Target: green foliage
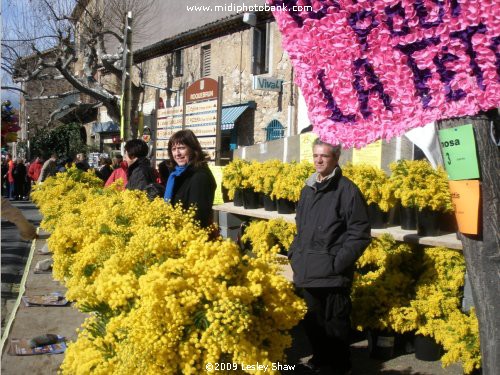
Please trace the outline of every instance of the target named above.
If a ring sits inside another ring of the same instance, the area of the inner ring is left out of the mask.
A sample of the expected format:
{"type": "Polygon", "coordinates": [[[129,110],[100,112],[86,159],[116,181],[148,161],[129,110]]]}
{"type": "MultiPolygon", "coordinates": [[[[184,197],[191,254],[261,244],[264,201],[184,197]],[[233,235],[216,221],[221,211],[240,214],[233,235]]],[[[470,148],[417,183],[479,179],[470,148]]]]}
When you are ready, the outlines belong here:
{"type": "Polygon", "coordinates": [[[82,125],[75,123],[66,124],[49,131],[38,131],[35,135],[31,137],[31,156],[41,156],[45,159],[49,157],[51,153],[56,153],[60,157],[69,157],[74,158],[79,153],[83,153],[87,152],[87,146],[85,142],[82,138],[80,129],[82,125]]]}

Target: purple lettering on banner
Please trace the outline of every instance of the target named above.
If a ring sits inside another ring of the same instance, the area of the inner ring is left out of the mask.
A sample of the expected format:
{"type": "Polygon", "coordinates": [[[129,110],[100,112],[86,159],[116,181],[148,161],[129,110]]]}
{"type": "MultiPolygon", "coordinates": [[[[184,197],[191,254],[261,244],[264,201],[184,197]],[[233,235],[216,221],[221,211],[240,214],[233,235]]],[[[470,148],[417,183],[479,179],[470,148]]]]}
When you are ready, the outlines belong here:
{"type": "Polygon", "coordinates": [[[392,36],[402,36],[406,35],[410,33],[410,29],[408,25],[408,21],[406,17],[405,11],[400,2],[395,5],[391,7],[392,6],[386,6],[384,10],[387,17],[386,23],[392,36]],[[394,21],[397,16],[403,19],[402,24],[399,30],[394,30],[394,21]]]}
{"type": "Polygon", "coordinates": [[[500,36],[496,36],[496,37],[491,38],[491,45],[488,47],[494,52],[496,60],[495,62],[497,77],[497,81],[500,82],[500,54],[499,50],[500,40],[500,36]]]}
{"type": "Polygon", "coordinates": [[[444,2],[439,0],[431,0],[439,7],[437,20],[433,21],[428,21],[426,20],[429,14],[429,13],[425,5],[424,0],[416,0],[414,6],[416,12],[419,20],[420,25],[425,29],[428,29],[437,26],[443,22],[443,18],[445,13],[444,6],[444,2]]]}
{"type": "Polygon", "coordinates": [[[459,59],[456,55],[446,52],[448,50],[444,47],[442,57],[436,56],[432,59],[437,68],[437,72],[438,72],[440,76],[440,80],[444,83],[445,95],[448,101],[457,101],[464,98],[467,94],[461,89],[453,90],[451,87],[451,82],[457,73],[451,69],[447,69],[445,63],[453,62],[459,59]]]}
{"type": "MultiPolygon", "coordinates": [[[[308,16],[309,18],[318,20],[321,19],[326,16],[327,12],[327,9],[331,6],[335,7],[336,9],[340,9],[340,6],[337,1],[331,0],[317,0],[322,4],[321,8],[316,11],[312,11],[308,12],[308,16]]],[[[311,5],[311,0],[305,0],[303,5],[311,5]]]]}
{"type": "Polygon", "coordinates": [[[329,118],[334,121],[345,123],[351,123],[355,121],[356,115],[352,114],[344,115],[338,107],[334,98],[330,90],[326,86],[324,81],[325,73],[324,69],[318,71],[317,76],[321,90],[324,96],[327,101],[326,107],[333,113],[329,118]]]}
{"type": "Polygon", "coordinates": [[[413,56],[413,53],[423,50],[431,45],[439,45],[440,41],[440,37],[433,37],[431,38],[425,39],[405,45],[398,45],[395,47],[408,57],[407,63],[412,71],[414,84],[417,94],[421,99],[424,108],[427,108],[432,97],[429,93],[430,89],[426,84],[426,81],[430,79],[432,75],[429,68],[421,69],[419,68],[413,56]]]}
{"type": "Polygon", "coordinates": [[[354,75],[355,79],[353,85],[358,94],[358,100],[360,104],[360,111],[365,119],[369,117],[372,113],[369,107],[369,97],[370,93],[377,93],[379,97],[383,102],[386,109],[391,110],[392,109],[391,102],[391,97],[384,92],[383,86],[378,77],[375,73],[372,65],[365,58],[354,61],[354,75]],[[362,82],[363,75],[360,73],[363,67],[368,83],[373,86],[369,88],[363,87],[362,82]]]}
{"type": "Polygon", "coordinates": [[[483,82],[483,73],[476,60],[477,55],[473,48],[472,42],[472,38],[476,33],[480,33],[485,34],[487,30],[486,26],[482,22],[477,25],[473,26],[469,26],[463,30],[450,33],[450,38],[456,38],[462,41],[466,52],[470,59],[470,66],[476,78],[477,83],[479,88],[484,91],[486,87],[483,82]]]}
{"type": "Polygon", "coordinates": [[[348,22],[351,27],[354,31],[362,48],[363,51],[367,51],[368,47],[367,39],[370,32],[380,24],[375,18],[375,13],[370,10],[361,10],[361,11],[353,13],[349,16],[348,22]],[[365,28],[360,26],[358,26],[358,22],[361,22],[368,18],[371,18],[371,22],[369,26],[365,28]]]}
{"type": "Polygon", "coordinates": [[[349,147],[362,147],[376,140],[400,136],[410,129],[443,119],[473,115],[482,111],[500,107],[500,24],[498,14],[498,0],[266,0],[268,4],[286,5],[287,9],[274,9],[273,14],[282,35],[282,44],[294,67],[294,81],[300,88],[307,106],[308,116],[318,135],[324,141],[349,147]],[[290,6],[304,6],[312,4],[314,10],[291,11],[290,6]]]}
{"type": "Polygon", "coordinates": [[[457,17],[460,15],[461,9],[460,5],[458,2],[458,0],[451,0],[451,13],[452,17],[457,17]]]}

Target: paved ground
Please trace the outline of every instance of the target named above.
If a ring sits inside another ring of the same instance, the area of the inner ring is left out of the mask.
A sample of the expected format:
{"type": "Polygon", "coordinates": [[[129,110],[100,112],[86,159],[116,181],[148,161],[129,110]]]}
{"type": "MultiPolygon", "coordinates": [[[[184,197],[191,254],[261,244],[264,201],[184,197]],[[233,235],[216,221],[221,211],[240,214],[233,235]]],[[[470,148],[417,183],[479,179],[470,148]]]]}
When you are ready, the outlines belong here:
{"type": "MultiPolygon", "coordinates": [[[[395,358],[383,361],[370,358],[368,350],[368,342],[362,334],[355,334],[351,346],[354,375],[394,374],[413,375],[462,375],[461,367],[457,365],[442,369],[439,361],[433,362],[418,361],[413,354],[405,354],[403,345],[395,358]]],[[[26,307],[21,305],[17,311],[14,322],[10,331],[9,338],[30,338],[45,333],[54,333],[62,335],[71,340],[76,339],[76,330],[84,320],[85,316],[72,307],[26,307]]],[[[7,301],[6,306],[12,306],[12,298],[17,297],[15,284],[20,282],[24,263],[28,254],[30,243],[19,240],[14,227],[2,221],[2,302],[7,301]],[[4,279],[6,293],[4,297],[4,279]]],[[[42,355],[26,357],[13,356],[6,353],[9,341],[7,340],[2,352],[1,373],[6,375],[45,374],[56,374],[64,355],[42,355]]],[[[44,294],[50,292],[60,292],[64,293],[65,289],[58,283],[53,280],[51,274],[34,274],[33,269],[37,261],[48,258],[50,255],[38,255],[37,251],[44,246],[47,236],[42,234],[35,244],[35,254],[30,268],[26,285],[26,295],[44,294]]],[[[310,355],[310,348],[301,326],[297,326],[293,333],[293,345],[287,353],[287,365],[297,365],[310,355]]],[[[30,219],[39,220],[38,213],[32,205],[24,202],[18,204],[30,219]]],[[[291,373],[302,375],[300,371],[288,371],[283,374],[291,373]]],[[[2,303],[2,321],[4,318],[4,309],[2,303]]]]}
{"type": "MultiPolygon", "coordinates": [[[[21,241],[16,225],[1,219],[1,325],[2,335],[9,309],[17,297],[18,293],[19,284],[21,280],[32,241],[21,241]]],[[[37,209],[31,202],[17,201],[11,202],[23,211],[26,218],[36,226],[40,223],[41,217],[37,209]]]]}

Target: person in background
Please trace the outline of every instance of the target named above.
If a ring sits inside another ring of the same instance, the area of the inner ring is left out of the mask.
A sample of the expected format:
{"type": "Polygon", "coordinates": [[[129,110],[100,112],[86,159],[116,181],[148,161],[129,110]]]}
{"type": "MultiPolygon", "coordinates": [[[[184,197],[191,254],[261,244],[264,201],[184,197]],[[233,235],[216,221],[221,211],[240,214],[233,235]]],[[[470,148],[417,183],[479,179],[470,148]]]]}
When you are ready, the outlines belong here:
{"type": "Polygon", "coordinates": [[[12,159],[12,154],[8,153],[6,157],[7,170],[6,171],[5,175],[6,191],[6,195],[9,199],[13,199],[14,197],[14,179],[13,172],[15,164],[13,160],[12,159]]]}
{"type": "Polygon", "coordinates": [[[76,157],[76,162],[75,164],[76,168],[77,168],[86,172],[87,171],[90,169],[90,166],[87,159],[85,154],[83,153],[79,153],[76,157]]]}
{"type": "Polygon", "coordinates": [[[168,180],[168,178],[170,174],[170,170],[169,161],[167,160],[163,160],[158,166],[159,180],[158,182],[165,186],[168,180]]]}
{"type": "Polygon", "coordinates": [[[39,177],[38,182],[42,182],[46,180],[49,177],[54,176],[57,172],[57,156],[54,152],[47,161],[46,160],[42,167],[39,177]]]}
{"type": "Polygon", "coordinates": [[[101,157],[100,162],[99,160],[100,167],[97,171],[96,173],[99,178],[100,178],[105,182],[108,180],[112,173],[112,167],[111,169],[112,161],[110,158],[101,157]]]}
{"type": "Polygon", "coordinates": [[[123,156],[119,154],[116,154],[112,159],[112,166],[113,170],[118,169],[116,168],[121,168],[123,160],[123,156]]]}
{"type": "Polygon", "coordinates": [[[25,187],[26,183],[27,173],[26,167],[23,159],[17,157],[13,171],[14,185],[14,200],[21,200],[25,199],[25,187]]]}
{"type": "Polygon", "coordinates": [[[194,133],[190,130],[182,130],[173,134],[168,143],[168,152],[170,160],[174,162],[175,168],[169,175],[164,196],[164,200],[173,204],[181,203],[184,209],[188,209],[190,206],[194,205],[196,209],[195,219],[199,220],[201,227],[207,227],[213,223],[213,215],[212,208],[216,187],[215,179],[206,162],[206,154],[203,152],[200,144],[194,133]]]}
{"type": "Polygon", "coordinates": [[[297,233],[289,249],[288,254],[293,272],[293,279],[296,287],[301,288],[308,310],[304,319],[304,327],[312,348],[313,356],[305,365],[311,373],[324,374],[349,374],[351,369],[349,340],[351,305],[350,295],[355,263],[369,244],[371,239],[366,202],[355,184],[343,176],[338,163],[340,155],[340,146],[334,146],[317,139],[313,144],[313,159],[316,172],[307,181],[301,192],[296,215],[297,233]]]}
{"type": "Polygon", "coordinates": [[[155,182],[156,179],[154,171],[151,165],[150,161],[147,157],[149,150],[148,145],[142,140],[138,139],[128,140],[125,146],[125,160],[128,166],[127,175],[127,180],[126,189],[131,190],[146,190],[147,186],[155,182]]]}
{"type": "Polygon", "coordinates": [[[34,182],[38,181],[43,165],[43,161],[40,157],[36,157],[34,161],[30,164],[28,171],[28,176],[30,180],[34,182]]]}
{"type": "Polygon", "coordinates": [[[57,173],[62,173],[67,171],[68,169],[72,167],[73,163],[73,159],[69,157],[62,160],[57,164],[57,168],[56,169],[57,173]]]}
{"type": "Polygon", "coordinates": [[[105,183],[105,186],[108,186],[114,183],[116,180],[120,179],[124,182],[123,183],[124,188],[127,184],[128,180],[127,175],[128,165],[125,161],[121,161],[120,165],[117,167],[115,167],[110,176],[105,183]]]}
{"type": "Polygon", "coordinates": [[[1,188],[2,196],[8,197],[7,175],[8,167],[7,161],[5,156],[3,154],[1,157],[1,184],[2,182],[1,188]]]}

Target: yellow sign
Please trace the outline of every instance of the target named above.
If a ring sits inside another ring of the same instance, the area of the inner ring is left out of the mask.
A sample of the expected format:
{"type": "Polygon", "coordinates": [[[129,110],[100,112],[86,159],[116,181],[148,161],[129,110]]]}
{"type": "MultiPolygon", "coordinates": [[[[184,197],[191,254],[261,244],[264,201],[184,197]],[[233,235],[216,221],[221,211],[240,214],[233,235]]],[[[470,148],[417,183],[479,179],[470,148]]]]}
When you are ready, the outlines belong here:
{"type": "Polygon", "coordinates": [[[313,156],[312,145],[313,143],[318,137],[315,133],[311,132],[307,132],[309,133],[300,134],[299,139],[300,137],[300,161],[308,161],[312,163],[313,163],[313,156]]]}
{"type": "Polygon", "coordinates": [[[183,110],[183,106],[176,106],[178,107],[173,107],[158,109],[157,112],[157,118],[163,118],[169,116],[178,116],[182,117],[183,110]]]}
{"type": "Polygon", "coordinates": [[[217,100],[210,100],[212,101],[208,101],[199,103],[187,104],[186,107],[186,113],[191,114],[202,112],[208,112],[217,111],[217,100]]]}
{"type": "Polygon", "coordinates": [[[216,134],[216,127],[215,123],[210,125],[192,125],[186,126],[186,129],[190,129],[194,132],[196,136],[215,136],[216,134]]]}
{"type": "Polygon", "coordinates": [[[215,193],[214,201],[214,205],[220,204],[224,204],[222,193],[222,179],[223,167],[221,166],[216,166],[210,165],[209,167],[215,179],[217,186],[215,193]]]}
{"type": "Polygon", "coordinates": [[[359,164],[366,164],[371,165],[378,168],[381,168],[382,150],[382,141],[378,140],[360,149],[353,149],[353,153],[352,162],[354,165],[359,164]]]}
{"type": "Polygon", "coordinates": [[[166,117],[168,118],[159,119],[157,122],[157,127],[158,129],[163,128],[170,126],[182,126],[182,117],[166,117]]]}
{"type": "Polygon", "coordinates": [[[455,181],[449,180],[449,186],[458,226],[460,232],[468,234],[478,234],[479,211],[480,199],[480,187],[479,180],[465,180],[455,181]]]}
{"type": "Polygon", "coordinates": [[[198,124],[197,125],[205,124],[216,123],[217,118],[217,114],[218,113],[215,112],[207,114],[192,115],[190,114],[186,116],[186,126],[198,124]]]}

